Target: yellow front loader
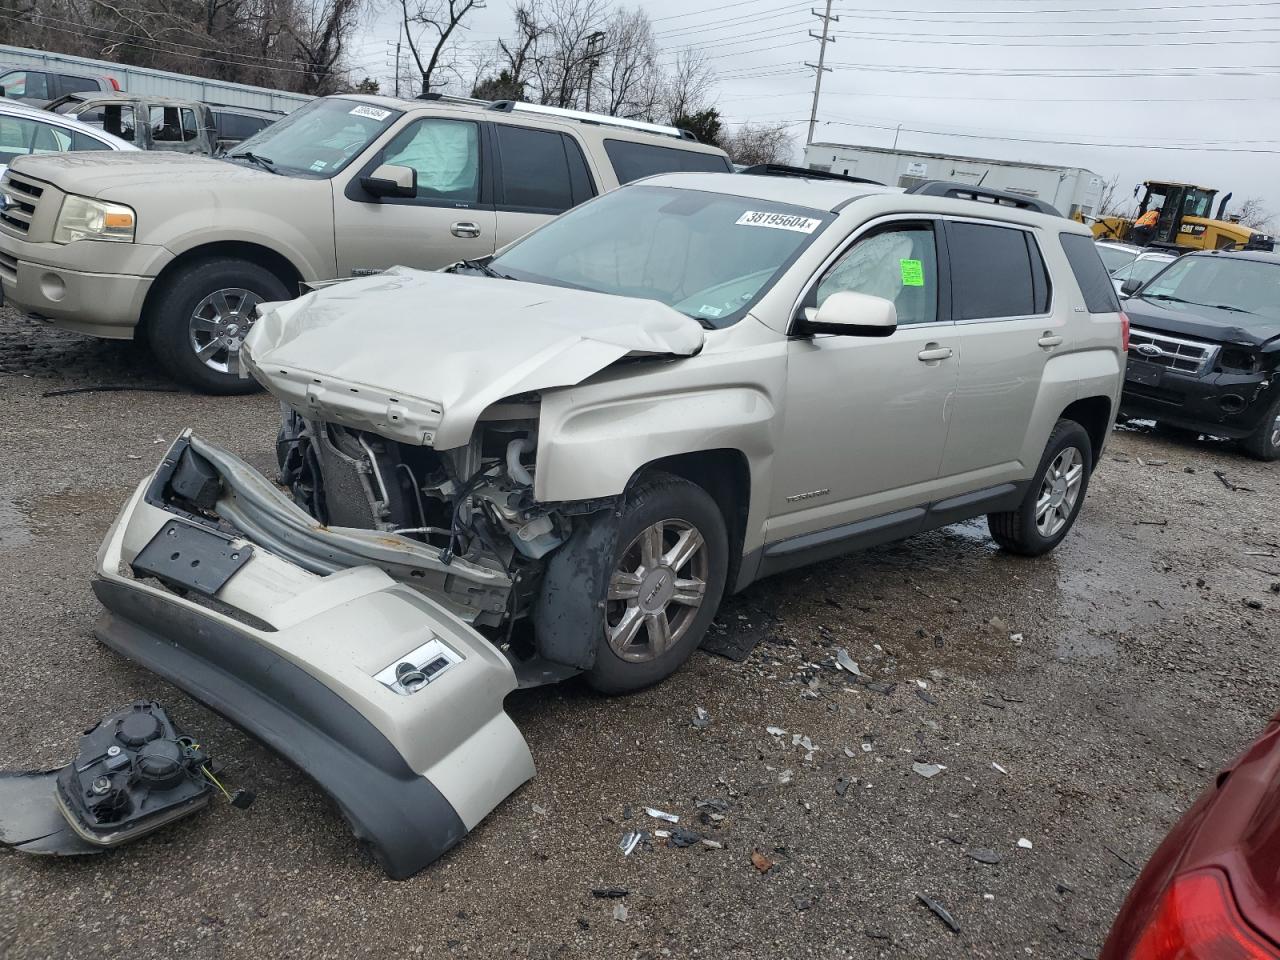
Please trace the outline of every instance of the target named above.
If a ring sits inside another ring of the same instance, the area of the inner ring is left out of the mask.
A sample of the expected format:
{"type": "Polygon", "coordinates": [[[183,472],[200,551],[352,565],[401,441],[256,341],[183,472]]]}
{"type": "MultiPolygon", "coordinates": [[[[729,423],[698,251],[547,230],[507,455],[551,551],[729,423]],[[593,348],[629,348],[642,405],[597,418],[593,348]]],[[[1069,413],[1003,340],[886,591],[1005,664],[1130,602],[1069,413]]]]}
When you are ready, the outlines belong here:
{"type": "MultiPolygon", "coordinates": [[[[1213,203],[1218,191],[1188,184],[1147,181],[1137,213],[1134,217],[1108,216],[1088,219],[1096,239],[1134,243],[1140,246],[1175,247],[1181,249],[1219,249],[1236,248],[1270,250],[1275,247],[1274,237],[1225,218],[1225,208],[1232,194],[1224,195],[1214,216],[1213,203]],[[1147,213],[1156,212],[1155,223],[1136,226],[1147,213]]],[[[1087,219],[1077,213],[1075,218],[1083,222],[1087,219]]]]}

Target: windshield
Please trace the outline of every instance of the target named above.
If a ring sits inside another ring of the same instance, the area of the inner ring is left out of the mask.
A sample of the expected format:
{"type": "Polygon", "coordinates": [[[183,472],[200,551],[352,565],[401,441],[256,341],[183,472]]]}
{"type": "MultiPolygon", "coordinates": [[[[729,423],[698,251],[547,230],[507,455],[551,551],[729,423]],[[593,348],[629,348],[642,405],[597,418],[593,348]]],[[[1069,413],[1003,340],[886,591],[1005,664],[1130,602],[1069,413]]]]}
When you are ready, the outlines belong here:
{"type": "Polygon", "coordinates": [[[402,114],[398,111],[340,98],[326,98],[313,100],[229,150],[228,157],[234,159],[250,153],[270,163],[276,172],[291,175],[328,178],[340,171],[370,143],[402,114]]]}
{"type": "Polygon", "coordinates": [[[1255,314],[1280,322],[1280,263],[1243,259],[1199,255],[1186,257],[1172,264],[1142,291],[1141,297],[1165,303],[1207,306],[1255,314]]]}
{"type": "Polygon", "coordinates": [[[776,277],[833,217],[822,211],[736,196],[674,188],[638,185],[625,187],[568,212],[511,247],[489,265],[499,273],[516,279],[660,301],[710,327],[725,327],[739,320],[776,277]]]}
{"type": "Polygon", "coordinates": [[[1113,247],[1098,245],[1096,249],[1108,272],[1114,275],[1117,270],[1134,260],[1136,252],[1113,247]]]}
{"type": "Polygon", "coordinates": [[[1113,273],[1113,279],[1122,282],[1129,279],[1136,279],[1144,283],[1153,277],[1169,263],[1174,258],[1168,257],[1139,257],[1113,273]]]}

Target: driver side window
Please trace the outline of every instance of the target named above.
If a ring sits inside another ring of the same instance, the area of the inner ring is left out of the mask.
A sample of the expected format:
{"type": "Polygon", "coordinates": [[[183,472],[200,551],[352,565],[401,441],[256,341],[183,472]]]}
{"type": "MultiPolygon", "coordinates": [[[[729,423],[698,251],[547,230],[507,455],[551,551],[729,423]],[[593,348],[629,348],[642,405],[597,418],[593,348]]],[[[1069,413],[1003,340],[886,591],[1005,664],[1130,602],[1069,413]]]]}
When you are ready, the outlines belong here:
{"type": "Polygon", "coordinates": [[[382,162],[411,167],[417,172],[417,196],[421,199],[442,200],[475,203],[479,200],[479,127],[475,122],[433,118],[427,118],[411,124],[401,131],[386,148],[382,162]]]}
{"type": "Polygon", "coordinates": [[[852,291],[881,297],[895,303],[899,326],[935,322],[938,318],[938,285],[936,243],[933,227],[927,224],[910,224],[885,227],[858,240],[829,270],[817,286],[815,307],[820,307],[826,298],[837,292],[852,291]]]}

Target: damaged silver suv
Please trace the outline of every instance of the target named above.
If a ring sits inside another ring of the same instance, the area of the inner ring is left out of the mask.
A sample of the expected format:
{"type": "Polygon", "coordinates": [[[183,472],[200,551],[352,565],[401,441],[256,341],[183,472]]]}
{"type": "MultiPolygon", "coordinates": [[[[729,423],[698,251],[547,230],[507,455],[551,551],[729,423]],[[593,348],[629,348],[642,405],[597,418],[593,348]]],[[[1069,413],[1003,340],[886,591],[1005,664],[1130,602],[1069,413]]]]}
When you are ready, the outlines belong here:
{"type": "Polygon", "coordinates": [[[1023,207],[841,182],[717,174],[669,174],[633,184],[576,208],[492,257],[435,273],[398,269],[264,307],[244,346],[248,370],[284,403],[279,486],[193,433],[184,434],[128,503],[101,548],[95,588],[107,611],[97,635],[205,701],[290,758],[331,793],[392,875],[409,875],[446,850],[534,771],[528,749],[501,706],[511,689],[579,674],[602,692],[634,691],[670,675],[699,645],[723,596],[764,576],[986,513],[994,539],[1013,553],[1040,555],[1060,543],[1077,517],[1117,405],[1125,354],[1125,321],[1087,230],[1064,219],[1023,207]]]}

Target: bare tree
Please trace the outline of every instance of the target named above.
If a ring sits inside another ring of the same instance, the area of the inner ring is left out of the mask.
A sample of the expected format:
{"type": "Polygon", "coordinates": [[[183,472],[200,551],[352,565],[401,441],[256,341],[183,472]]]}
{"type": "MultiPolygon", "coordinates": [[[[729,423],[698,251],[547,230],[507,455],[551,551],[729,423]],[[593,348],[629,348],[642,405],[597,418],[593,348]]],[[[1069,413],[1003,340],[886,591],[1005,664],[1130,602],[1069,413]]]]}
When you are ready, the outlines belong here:
{"type": "Polygon", "coordinates": [[[1266,208],[1264,199],[1260,197],[1250,197],[1244,201],[1236,215],[1242,225],[1254,229],[1272,232],[1276,217],[1275,212],[1266,208]]]}
{"type": "Polygon", "coordinates": [[[464,19],[472,10],[485,8],[484,0],[400,0],[402,19],[411,56],[417,67],[421,80],[421,93],[426,94],[445,83],[437,81],[441,69],[454,69],[454,64],[447,59],[450,41],[464,19]],[[429,52],[424,63],[424,53],[429,52]]]}
{"type": "Polygon", "coordinates": [[[721,138],[721,144],[734,162],[749,165],[786,162],[791,159],[793,140],[785,124],[754,124],[744,123],[735,130],[721,138]]]}
{"type": "Polygon", "coordinates": [[[529,79],[530,91],[541,103],[561,107],[576,107],[584,105],[591,74],[596,68],[602,53],[600,43],[606,22],[606,0],[549,0],[540,12],[539,33],[532,58],[533,74],[529,79]]]}
{"type": "Polygon", "coordinates": [[[666,81],[664,95],[666,115],[670,117],[692,115],[709,106],[710,95],[714,84],[714,73],[703,54],[693,48],[684,48],[678,52],[670,73],[666,81]]]}
{"type": "Polygon", "coordinates": [[[297,47],[295,58],[302,66],[304,71],[302,91],[320,96],[333,93],[346,85],[345,77],[340,76],[337,69],[345,53],[345,43],[356,23],[362,6],[362,0],[321,0],[317,4],[308,7],[295,25],[290,26],[289,32],[297,47]]]}
{"type": "Polygon", "coordinates": [[[1100,193],[1100,197],[1097,207],[1097,217],[1102,218],[1116,216],[1127,216],[1128,212],[1133,205],[1131,196],[1119,190],[1119,177],[1118,173],[1105,182],[1100,193]]]}
{"type": "Polygon", "coordinates": [[[605,27],[606,40],[604,61],[600,70],[603,106],[608,114],[630,118],[653,119],[659,108],[662,92],[662,75],[658,63],[658,49],[649,18],[642,8],[616,10],[605,27]]]}

